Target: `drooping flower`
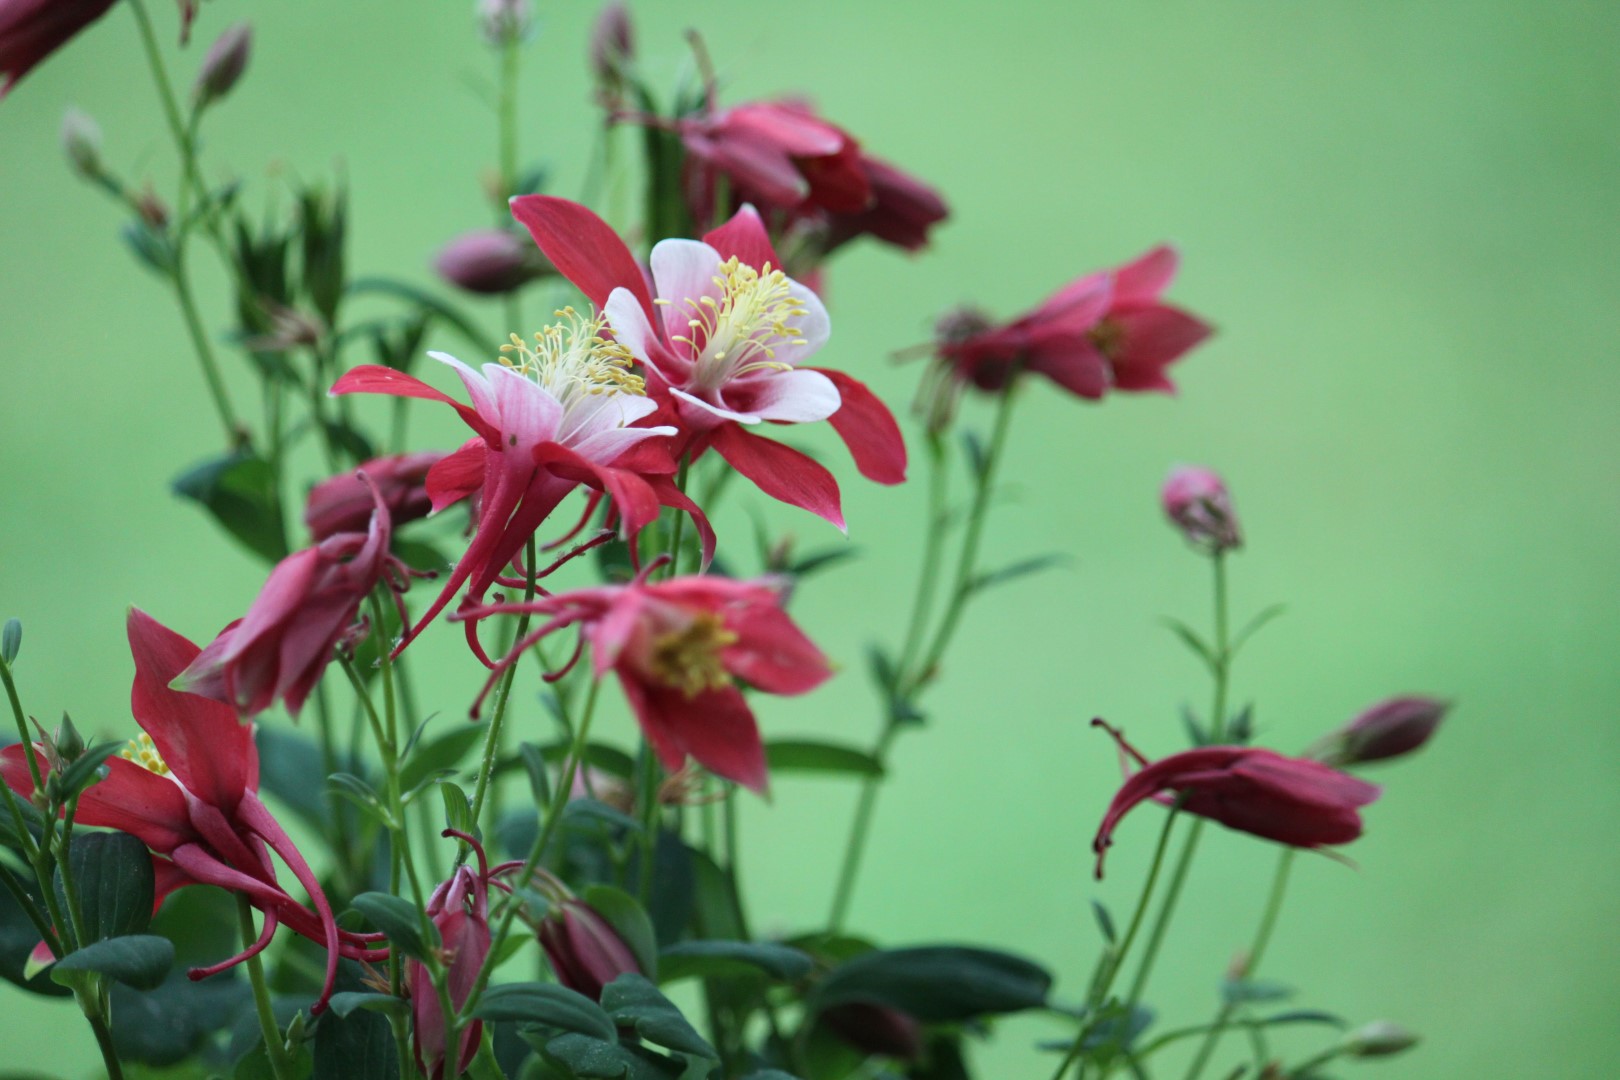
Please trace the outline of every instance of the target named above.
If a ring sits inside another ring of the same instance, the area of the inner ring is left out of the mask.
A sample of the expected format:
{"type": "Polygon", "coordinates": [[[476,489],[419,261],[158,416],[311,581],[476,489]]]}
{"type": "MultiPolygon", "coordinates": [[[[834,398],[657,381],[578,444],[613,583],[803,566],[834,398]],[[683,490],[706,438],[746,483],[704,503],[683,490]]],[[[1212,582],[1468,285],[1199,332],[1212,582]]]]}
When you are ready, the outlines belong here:
{"type": "Polygon", "coordinates": [[[477,492],[476,535],[432,605],[400,643],[403,649],[465,584],[469,603],[475,605],[559,503],[582,482],[609,493],[627,534],[631,535],[656,517],[662,504],[691,512],[706,538],[712,536],[700,512],[668,479],[676,467],[666,453],[646,441],[677,433],[672,426],[631,426],[653,413],[658,405],[644,394],[642,379],[629,371],[631,356],[620,343],[604,338],[602,321],[566,308],[558,314],[564,320],[535,335],[533,345],[514,337],[500,363],[485,363],[481,373],[443,352],[429,355],[457,371],[473,404],[469,406],[402,372],[372,364],[356,367],[337,380],[331,394],[374,393],[439,401],[449,404],[478,435],[431,467],[426,486],[436,511],[477,492]]]}
{"type": "Polygon", "coordinates": [[[432,511],[432,503],[426,489],[426,474],[446,455],[438,450],[376,457],[318,484],[311,490],[306,503],[304,520],[314,541],[322,541],[340,533],[365,531],[375,510],[374,486],[388,512],[393,528],[425,517],[432,511]]]}
{"type": "Polygon", "coordinates": [[[550,967],[561,985],[598,1001],[604,987],[622,974],[643,974],[642,968],[631,949],[603,916],[583,900],[570,895],[557,900],[538,928],[538,937],[550,967]]]}
{"type": "Polygon", "coordinates": [[[1174,805],[1237,830],[1295,847],[1312,848],[1348,843],[1362,835],[1359,808],[1375,801],[1382,789],[1313,760],[1288,757],[1260,747],[1210,746],[1187,750],[1151,763],[1131,746],[1118,731],[1097,719],[1092,723],[1106,729],[1123,751],[1141,767],[1127,778],[1111,802],[1092,845],[1097,856],[1096,875],[1102,877],[1104,857],[1120,818],[1136,806],[1148,800],[1174,805]]]}
{"type": "Polygon", "coordinates": [[[862,475],[881,483],[900,483],[905,476],[906,450],[894,417],[864,384],[838,371],[798,366],[827,340],[829,325],[824,307],[811,291],[785,275],[758,215],[749,206],[700,241],[665,239],[651,251],[652,291],[630,251],[607,224],[582,205],[549,196],[525,196],[512,200],[513,211],[556,267],[602,310],[618,342],[645,367],[648,391],[665,402],[682,431],[674,453],[694,459],[711,447],[768,495],[816,513],[843,528],[837,483],[823,467],[803,454],[747,432],[764,421],[795,423],[828,419],[849,448],[862,475]]]}
{"type": "MultiPolygon", "coordinates": [[[[412,572],[390,552],[391,526],[389,512],[375,483],[362,471],[355,474],[371,495],[373,507],[366,532],[337,532],[279,562],[244,616],[228,625],[175,680],[175,688],[231,704],[248,716],[265,710],[278,696],[295,716],[322,675],[338,643],[357,631],[359,608],[379,583],[386,582],[396,594],[406,588],[412,572]]],[[[363,636],[366,624],[358,622],[358,632],[363,636]]]]}
{"type": "Polygon", "coordinates": [[[736,681],[771,694],[796,695],[812,690],[831,674],[827,659],[782,610],[780,591],[773,583],[691,575],[654,583],[645,580],[652,563],[635,582],[569,591],[526,603],[497,604],[451,617],[533,613],[548,620],[521,640],[496,666],[484,691],[535,642],[568,626],[580,625],[582,642],[590,644],[595,677],[615,672],[642,729],[667,770],[680,770],[688,755],[711,772],[761,793],[767,788],[766,760],[755,719],[736,681]]]}
{"type": "Polygon", "coordinates": [[[0,99],[29,71],[91,23],[103,15],[115,0],[0,0],[0,73],[5,79],[0,85],[0,99]]]}
{"type": "MultiPolygon", "coordinates": [[[[75,817],[78,824],[114,828],[134,835],[160,857],[159,883],[164,893],[186,884],[215,885],[243,895],[265,916],[260,937],[244,952],[221,963],[188,972],[194,980],[214,974],[256,955],[268,945],[279,924],[327,947],[328,957],[322,992],[312,1011],[323,1011],[333,988],[339,956],[377,962],[388,952],[373,947],[382,937],[342,931],[313,871],[258,796],[259,764],[252,729],[229,705],[169,687],[176,676],[198,657],[199,647],[135,608],[128,616],[128,635],[135,666],[130,708],[143,733],[121,756],[108,759],[106,777],[83,791],[75,817]],[[271,853],[280,858],[308,893],[314,910],[293,899],[277,880],[271,853]]],[[[0,750],[0,775],[17,794],[29,799],[35,793],[23,746],[0,750]]],[[[32,752],[43,777],[52,763],[37,743],[32,752]]]]}
{"type": "Polygon", "coordinates": [[[1388,699],[1368,708],[1346,724],[1327,735],[1308,751],[1306,755],[1336,767],[1353,766],[1405,756],[1421,748],[1435,733],[1449,708],[1448,703],[1432,697],[1412,695],[1388,699]]]}
{"type": "Polygon", "coordinates": [[[1217,553],[1238,548],[1242,543],[1241,529],[1228,491],[1221,477],[1210,469],[1184,466],[1173,470],[1162,487],[1161,500],[1166,516],[1191,544],[1210,553],[1217,553]]]}
{"type": "Polygon", "coordinates": [[[1061,288],[1033,311],[1000,325],[971,308],[951,313],[939,321],[934,348],[945,377],[990,392],[1002,391],[1022,371],[1038,372],[1079,397],[1098,400],[1110,391],[1174,391],[1165,369],[1212,333],[1212,328],[1197,317],[1159,300],[1175,273],[1179,259],[1173,248],[1162,246],[1117,269],[1088,274],[1061,288]]]}

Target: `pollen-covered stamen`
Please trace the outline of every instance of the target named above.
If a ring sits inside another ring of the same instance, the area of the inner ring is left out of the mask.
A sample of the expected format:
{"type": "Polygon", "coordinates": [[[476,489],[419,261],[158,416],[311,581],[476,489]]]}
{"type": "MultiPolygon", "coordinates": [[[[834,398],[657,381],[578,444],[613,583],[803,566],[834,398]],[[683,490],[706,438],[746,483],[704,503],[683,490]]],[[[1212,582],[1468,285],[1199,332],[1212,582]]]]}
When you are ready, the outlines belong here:
{"type": "Polygon", "coordinates": [[[561,320],[536,333],[532,344],[512,333],[509,344],[501,346],[500,363],[534,380],[568,409],[586,398],[607,394],[645,395],[644,380],[631,371],[635,358],[620,342],[603,337],[603,319],[585,317],[570,305],[553,313],[561,320]]]}
{"type": "Polygon", "coordinates": [[[699,612],[683,625],[653,638],[648,659],[649,672],[664,684],[680,689],[689,699],[705,691],[721,689],[731,684],[731,677],[721,662],[721,651],[738,640],[738,634],[726,628],[720,616],[711,612],[699,612]]]}
{"type": "Polygon", "coordinates": [[[1121,353],[1125,337],[1125,329],[1117,320],[1105,318],[1096,324],[1089,333],[1089,337],[1098,350],[1107,358],[1113,359],[1121,353]]]}
{"type": "Polygon", "coordinates": [[[170,771],[150,736],[143,732],[137,738],[130,740],[124,749],[119,752],[119,756],[157,775],[168,776],[170,771]]]}
{"type": "Polygon", "coordinates": [[[802,330],[789,322],[809,315],[786,273],[767,264],[759,270],[733,257],[720,264],[712,280],[720,295],[681,299],[679,305],[687,310],[689,335],[673,338],[688,347],[694,358],[693,382],[702,389],[716,390],[734,378],[759,370],[788,370],[793,364],[777,358],[777,349],[805,344],[802,330]]]}

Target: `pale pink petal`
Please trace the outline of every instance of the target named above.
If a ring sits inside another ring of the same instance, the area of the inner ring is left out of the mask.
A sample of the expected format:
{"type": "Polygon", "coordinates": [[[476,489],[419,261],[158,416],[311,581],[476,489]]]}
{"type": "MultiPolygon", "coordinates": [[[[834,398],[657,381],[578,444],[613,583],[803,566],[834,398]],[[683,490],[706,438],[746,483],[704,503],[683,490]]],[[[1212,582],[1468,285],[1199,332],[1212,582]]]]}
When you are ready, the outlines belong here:
{"type": "Polygon", "coordinates": [[[841,403],[839,390],[828,377],[817,370],[769,371],[728,384],[722,392],[726,400],[751,417],[765,420],[790,423],[813,422],[828,419],[839,410],[841,403]]]}

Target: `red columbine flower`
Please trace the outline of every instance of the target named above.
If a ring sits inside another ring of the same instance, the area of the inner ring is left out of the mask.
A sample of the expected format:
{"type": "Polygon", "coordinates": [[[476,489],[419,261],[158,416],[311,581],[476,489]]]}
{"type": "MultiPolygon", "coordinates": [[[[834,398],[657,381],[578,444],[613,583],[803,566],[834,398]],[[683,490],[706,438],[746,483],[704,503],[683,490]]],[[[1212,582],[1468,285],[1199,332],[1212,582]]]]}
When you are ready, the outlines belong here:
{"type": "Polygon", "coordinates": [[[582,900],[564,893],[538,927],[538,937],[549,964],[561,985],[596,1000],[600,999],[603,988],[622,974],[643,974],[633,953],[613,927],[594,909],[582,900]]]}
{"type": "Polygon", "coordinates": [[[523,603],[497,604],[451,618],[530,613],[546,616],[548,621],[522,639],[496,667],[473,709],[474,716],[498,674],[537,641],[570,625],[581,625],[582,644],[590,643],[595,676],[614,670],[648,740],[669,772],[680,769],[689,755],[709,771],[762,793],[767,783],[765,759],[756,721],[734,679],[771,694],[796,695],[809,691],[831,675],[827,659],[780,608],[781,592],[772,584],[693,575],[650,584],[645,579],[654,562],[632,583],[576,590],[523,603]]]}
{"type": "Polygon", "coordinates": [[[1181,809],[1216,821],[1228,827],[1291,846],[1308,848],[1347,843],[1362,835],[1359,808],[1375,801],[1382,789],[1313,760],[1287,757],[1259,747],[1209,746],[1181,752],[1151,763],[1133,748],[1116,729],[1097,719],[1092,724],[1103,727],[1141,768],[1128,777],[1110,804],[1092,846],[1097,856],[1096,876],[1102,878],[1104,856],[1119,820],[1136,805],[1151,800],[1173,805],[1179,800],[1181,809]]]}
{"type": "MultiPolygon", "coordinates": [[[[241,722],[235,710],[214,700],[170,689],[170,682],[200,654],[197,646],[135,608],[128,616],[128,636],[135,664],[131,710],[143,733],[122,756],[108,759],[106,777],[85,790],[78,801],[77,823],[114,828],[138,837],[159,857],[159,885],[165,893],[185,884],[210,884],[245,895],[265,916],[260,938],[239,955],[215,965],[188,972],[196,980],[221,971],[262,952],[280,924],[327,947],[326,981],[312,1012],[323,1011],[334,984],[339,956],[376,962],[387,957],[386,951],[369,947],[382,937],[341,931],[315,874],[257,795],[259,766],[251,725],[241,722]],[[314,911],[294,900],[277,881],[271,851],[283,861],[310,896],[314,911]]],[[[0,775],[16,793],[31,799],[35,791],[21,745],[0,750],[0,775]]],[[[33,753],[43,778],[51,768],[43,748],[36,743],[33,753]]]]}
{"type": "Polygon", "coordinates": [[[758,215],[748,206],[702,241],[661,240],[651,253],[652,293],[634,257],[612,229],[582,205],[549,196],[524,196],[512,200],[513,211],[555,266],[602,310],[618,342],[645,367],[650,392],[664,400],[681,425],[682,438],[675,452],[695,458],[711,447],[770,496],[811,511],[843,528],[837,483],[823,467],[799,452],[746,432],[764,421],[791,423],[829,419],[850,450],[862,475],[888,485],[904,480],[906,455],[899,429],[887,408],[860,382],[838,371],[795,366],[827,340],[829,325],[824,307],[811,291],[786,276],[758,215]]]}
{"type": "Polygon", "coordinates": [[[321,541],[340,533],[366,531],[376,507],[372,484],[387,508],[391,526],[396,527],[425,517],[432,511],[432,503],[426,489],[426,475],[445,456],[443,452],[427,451],[376,458],[322,482],[312,489],[307,499],[304,520],[313,539],[321,541]]]}
{"type": "Polygon", "coordinates": [[[175,680],[175,688],[232,704],[249,716],[268,708],[278,696],[295,716],[320,678],[339,642],[365,630],[366,624],[358,619],[360,606],[379,583],[386,581],[396,594],[406,587],[413,572],[390,553],[391,523],[382,495],[364,471],[355,474],[369,491],[373,507],[367,532],[339,532],[278,562],[244,617],[229,624],[175,680]]]}
{"type": "Polygon", "coordinates": [[[1039,372],[1078,396],[1097,400],[1110,391],[1174,391],[1164,369],[1212,333],[1212,328],[1192,315],[1158,300],[1177,269],[1178,257],[1173,248],[1159,247],[1123,267],[1084,276],[1057,291],[1035,310],[1000,326],[971,309],[946,316],[939,324],[935,350],[947,375],[987,391],[1001,391],[1020,370],[1039,372]]]}
{"type": "Polygon", "coordinates": [[[331,394],[374,393],[439,401],[450,405],[478,435],[431,468],[425,482],[435,511],[478,492],[477,533],[436,600],[399,645],[401,649],[437,615],[465,583],[469,604],[476,604],[560,502],[582,482],[609,493],[629,535],[657,517],[661,503],[692,513],[710,551],[713,537],[699,510],[669,480],[676,467],[662,448],[645,441],[677,432],[672,426],[632,426],[658,409],[643,391],[643,380],[629,371],[632,358],[622,344],[603,337],[603,322],[566,309],[559,313],[563,320],[535,335],[532,345],[514,336],[498,363],[485,363],[480,373],[444,352],[429,355],[457,371],[473,404],[468,407],[403,372],[372,364],[354,368],[339,379],[331,394]]]}

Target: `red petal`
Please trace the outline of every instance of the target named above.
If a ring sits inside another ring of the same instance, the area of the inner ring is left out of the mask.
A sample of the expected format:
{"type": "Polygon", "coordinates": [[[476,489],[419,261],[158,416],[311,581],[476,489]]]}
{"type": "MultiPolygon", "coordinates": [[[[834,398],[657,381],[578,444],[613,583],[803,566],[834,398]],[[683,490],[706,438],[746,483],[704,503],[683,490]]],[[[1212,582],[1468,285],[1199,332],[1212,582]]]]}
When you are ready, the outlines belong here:
{"type": "Polygon", "coordinates": [[[706,234],[702,239],[718,252],[722,260],[735,257],[745,264],[760,270],[768,265],[775,269],[782,269],[782,264],[772,244],[767,231],[757,211],[750,205],[744,205],[729,221],[706,234]]]}
{"type": "Polygon", "coordinates": [[[837,482],[826,469],[802,453],[770,440],[748,434],[735,424],[728,423],[715,428],[712,434],[712,446],[730,464],[759,487],[767,495],[821,516],[842,530],[847,531],[841,510],[837,482]]]}
{"type": "Polygon", "coordinates": [[[1152,302],[1168,287],[1178,268],[1179,256],[1175,249],[1167,245],[1162,245],[1114,271],[1114,293],[1116,303],[1152,302]]]}
{"type": "Polygon", "coordinates": [[[338,379],[329,392],[333,397],[353,393],[371,393],[438,401],[449,405],[457,411],[468,425],[492,443],[500,444],[500,433],[471,407],[460,402],[414,377],[399,371],[379,365],[360,365],[351,369],[338,379]]]}
{"type": "Polygon", "coordinates": [[[898,484],[906,479],[907,453],[902,434],[892,412],[865,384],[842,372],[830,369],[814,368],[832,381],[840,393],[842,404],[829,420],[848,448],[860,472],[869,479],[884,484],[898,484]]]}
{"type": "Polygon", "coordinates": [[[529,195],[512,198],[510,205],[513,216],[524,225],[549,261],[600,310],[616,287],[627,288],[641,304],[651,322],[655,316],[651,298],[639,264],[617,233],[591,210],[573,201],[551,196],[529,195]]]}
{"type": "Polygon", "coordinates": [[[1124,391],[1173,390],[1173,385],[1163,370],[1213,333],[1213,328],[1194,316],[1171,306],[1155,304],[1141,309],[1122,311],[1110,316],[1110,321],[1116,323],[1121,333],[1121,345],[1113,363],[1115,385],[1124,391]]]}
{"type": "Polygon", "coordinates": [[[134,835],[154,851],[167,854],[181,844],[194,840],[197,834],[188,817],[185,796],[177,783],[120,757],[114,757],[107,760],[108,776],[83,791],[75,820],[80,824],[114,828],[134,835]]]}
{"type": "Polygon", "coordinates": [[[729,779],[763,795],[769,785],[763,748],[755,720],[740,691],[733,687],[707,691],[689,697],[680,689],[642,680],[620,667],[620,679],[638,721],[668,771],[679,769],[688,755],[714,774],[729,779]]]}
{"type": "Polygon", "coordinates": [[[753,603],[727,613],[726,627],[738,635],[738,641],[724,650],[723,659],[726,668],[760,690],[785,695],[803,694],[824,682],[831,674],[830,664],[824,654],[810,641],[785,612],[771,603],[753,603]]]}
{"type": "Polygon", "coordinates": [[[484,485],[488,450],[482,438],[470,440],[456,451],[446,456],[433,465],[426,476],[425,487],[435,513],[480,490],[484,485]]]}
{"type": "Polygon", "coordinates": [[[202,801],[226,811],[233,809],[246,791],[250,776],[257,776],[257,754],[250,726],[240,721],[234,708],[210,699],[170,689],[169,684],[199,655],[199,647],[138,609],[131,608],[127,621],[127,631],[136,671],[131,693],[131,708],[136,721],[150,735],[171,771],[184,787],[202,801]]]}

